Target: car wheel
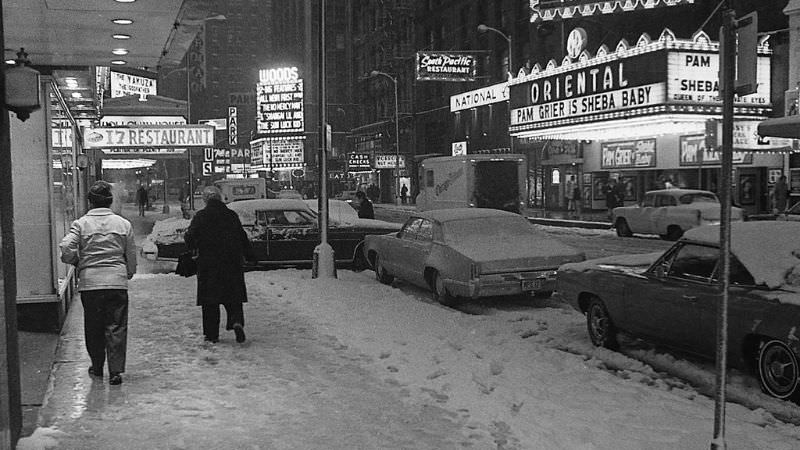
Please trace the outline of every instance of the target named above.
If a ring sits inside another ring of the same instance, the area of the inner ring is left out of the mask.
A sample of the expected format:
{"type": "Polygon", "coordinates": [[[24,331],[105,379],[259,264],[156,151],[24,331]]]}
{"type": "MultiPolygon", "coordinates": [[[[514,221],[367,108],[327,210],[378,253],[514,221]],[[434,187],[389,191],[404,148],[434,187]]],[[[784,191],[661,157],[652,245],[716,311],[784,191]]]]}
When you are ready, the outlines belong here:
{"type": "Polygon", "coordinates": [[[622,237],[629,237],[634,236],[628,225],[625,219],[621,218],[617,220],[615,228],[616,228],[616,232],[617,236],[622,237]]]}
{"type": "Polygon", "coordinates": [[[760,349],[757,360],[759,381],[764,392],[779,399],[787,399],[793,396],[797,389],[800,378],[798,378],[799,367],[797,357],[787,345],[778,340],[773,340],[764,344],[760,349]]]}
{"type": "Polygon", "coordinates": [[[670,241],[676,241],[681,238],[683,234],[683,230],[679,226],[675,225],[670,225],[667,229],[667,234],[661,235],[662,239],[670,241]]]}
{"type": "Polygon", "coordinates": [[[376,278],[380,283],[387,284],[391,284],[395,277],[387,272],[382,263],[380,257],[376,254],[374,264],[376,278]]]}
{"type": "Polygon", "coordinates": [[[613,350],[618,348],[617,335],[617,331],[603,302],[599,298],[595,297],[591,299],[586,312],[588,333],[593,344],[597,346],[609,348],[613,350]]]}
{"type": "Polygon", "coordinates": [[[432,285],[434,300],[441,304],[445,306],[453,306],[455,302],[454,301],[454,297],[450,294],[448,292],[445,286],[442,278],[437,271],[433,275],[432,285]]]}

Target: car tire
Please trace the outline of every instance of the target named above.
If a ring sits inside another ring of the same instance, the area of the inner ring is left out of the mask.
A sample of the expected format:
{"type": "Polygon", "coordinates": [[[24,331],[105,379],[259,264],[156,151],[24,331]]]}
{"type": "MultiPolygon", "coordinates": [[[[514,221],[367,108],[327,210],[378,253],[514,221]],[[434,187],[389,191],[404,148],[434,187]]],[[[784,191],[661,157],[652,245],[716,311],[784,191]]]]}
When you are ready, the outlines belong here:
{"type": "Polygon", "coordinates": [[[442,278],[438,272],[434,272],[432,278],[432,288],[434,300],[440,304],[444,306],[453,306],[455,303],[455,299],[447,290],[445,286],[442,278]]]}
{"type": "Polygon", "coordinates": [[[670,241],[676,241],[682,237],[684,232],[679,226],[675,225],[670,225],[667,229],[667,234],[661,236],[662,239],[670,241]]]}
{"type": "Polygon", "coordinates": [[[796,355],[786,344],[778,340],[772,340],[763,344],[759,351],[757,359],[758,377],[762,390],[769,395],[781,399],[789,399],[795,397],[800,380],[800,366],[796,355]]]}
{"type": "Polygon", "coordinates": [[[383,284],[391,284],[395,277],[388,273],[385,268],[382,264],[379,255],[375,254],[374,268],[377,281],[383,284]]]}
{"type": "Polygon", "coordinates": [[[633,234],[625,219],[621,218],[617,220],[615,227],[617,236],[622,237],[632,237],[633,234]]]}
{"type": "Polygon", "coordinates": [[[594,297],[590,300],[586,312],[587,328],[590,339],[595,346],[616,350],[619,346],[617,339],[617,331],[614,325],[605,305],[601,299],[594,297]]]}

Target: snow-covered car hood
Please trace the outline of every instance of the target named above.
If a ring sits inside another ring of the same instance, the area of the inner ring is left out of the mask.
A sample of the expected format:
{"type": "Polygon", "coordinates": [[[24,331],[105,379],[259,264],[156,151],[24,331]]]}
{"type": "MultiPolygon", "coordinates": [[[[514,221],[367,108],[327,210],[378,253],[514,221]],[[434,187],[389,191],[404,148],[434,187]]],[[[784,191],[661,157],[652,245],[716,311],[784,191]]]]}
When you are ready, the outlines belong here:
{"type": "Polygon", "coordinates": [[[564,271],[585,272],[591,270],[600,270],[615,271],[631,273],[642,273],[654,263],[664,252],[654,252],[642,254],[633,254],[617,255],[592,259],[580,262],[563,264],[558,271],[564,271]]]}
{"type": "Polygon", "coordinates": [[[485,236],[480,239],[451,243],[450,247],[481,265],[482,271],[487,272],[509,270],[555,268],[565,263],[585,260],[584,253],[551,238],[542,238],[538,236],[525,240],[492,239],[491,236],[485,236]]]}

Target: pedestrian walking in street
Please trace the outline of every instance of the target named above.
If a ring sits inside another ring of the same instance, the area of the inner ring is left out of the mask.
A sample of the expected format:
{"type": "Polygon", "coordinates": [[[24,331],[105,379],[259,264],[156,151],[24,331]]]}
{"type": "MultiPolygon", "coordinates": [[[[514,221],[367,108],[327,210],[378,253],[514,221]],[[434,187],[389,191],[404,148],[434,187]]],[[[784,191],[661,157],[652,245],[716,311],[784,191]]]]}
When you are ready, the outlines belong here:
{"type": "Polygon", "coordinates": [[[356,195],[356,200],[358,204],[358,218],[374,219],[374,210],[372,202],[369,200],[363,191],[357,191],[355,195],[356,195]]]}
{"type": "Polygon", "coordinates": [[[789,206],[788,201],[790,193],[790,190],[787,184],[787,179],[785,175],[782,175],[776,183],[775,183],[772,194],[773,212],[777,214],[784,212],[787,208],[789,206]]]}
{"type": "Polygon", "coordinates": [[[139,185],[136,194],[136,200],[139,212],[139,216],[145,216],[145,213],[148,201],[148,194],[147,190],[143,185],[139,185]]]}
{"type": "Polygon", "coordinates": [[[91,360],[90,375],[102,378],[105,363],[107,358],[110,384],[118,385],[122,383],[121,374],[125,372],[128,316],[128,281],[136,272],[137,255],[132,225],[129,221],[114,213],[110,208],[113,201],[112,186],[104,181],[96,181],[88,191],[90,209],[86,214],[72,223],[69,231],[60,242],[61,260],[65,263],[77,266],[78,288],[84,311],[84,330],[87,351],[91,360]]]}
{"type": "Polygon", "coordinates": [[[198,252],[197,263],[197,305],[202,307],[202,327],[205,340],[214,343],[219,341],[220,305],[224,307],[226,314],[226,330],[234,330],[237,343],[245,342],[243,303],[247,302],[247,296],[243,266],[245,259],[250,257],[252,253],[250,243],[237,214],[228,208],[222,201],[221,191],[216,186],[208,186],[203,191],[202,196],[206,206],[194,215],[184,237],[187,247],[198,252]]]}
{"type": "Polygon", "coordinates": [[[401,190],[400,189],[401,202],[404,206],[407,203],[408,187],[404,184],[403,183],[401,190]]]}

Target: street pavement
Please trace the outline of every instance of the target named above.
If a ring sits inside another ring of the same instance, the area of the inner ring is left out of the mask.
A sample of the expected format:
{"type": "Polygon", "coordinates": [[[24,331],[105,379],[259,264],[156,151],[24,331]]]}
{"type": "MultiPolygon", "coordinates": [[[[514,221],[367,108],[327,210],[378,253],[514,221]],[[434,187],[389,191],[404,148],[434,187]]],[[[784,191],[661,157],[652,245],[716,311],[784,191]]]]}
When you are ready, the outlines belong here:
{"type": "MultiPolygon", "coordinates": [[[[30,436],[36,428],[50,426],[55,419],[79,415],[87,409],[86,401],[97,401],[99,397],[109,400],[109,388],[99,383],[93,383],[86,372],[89,360],[85,355],[83,336],[83,321],[81,303],[76,299],[68,312],[60,333],[49,331],[40,332],[19,331],[19,339],[23,416],[22,437],[30,436]],[[98,398],[86,398],[87,393],[98,398]]],[[[585,213],[580,219],[566,217],[564,213],[553,212],[545,214],[541,211],[530,209],[522,212],[531,222],[552,225],[591,228],[610,228],[604,212],[585,213]]],[[[143,217],[138,216],[135,205],[126,205],[122,214],[133,223],[136,234],[137,245],[150,232],[155,221],[171,217],[180,217],[180,207],[177,203],[164,210],[163,205],[157,205],[143,217]]],[[[401,222],[416,208],[412,205],[376,204],[376,213],[401,222]]],[[[156,263],[140,258],[140,273],[158,273],[171,271],[170,263],[156,263]]]]}

